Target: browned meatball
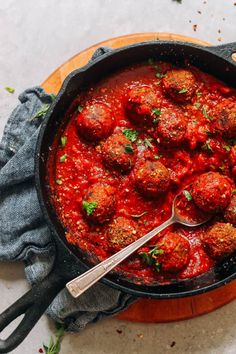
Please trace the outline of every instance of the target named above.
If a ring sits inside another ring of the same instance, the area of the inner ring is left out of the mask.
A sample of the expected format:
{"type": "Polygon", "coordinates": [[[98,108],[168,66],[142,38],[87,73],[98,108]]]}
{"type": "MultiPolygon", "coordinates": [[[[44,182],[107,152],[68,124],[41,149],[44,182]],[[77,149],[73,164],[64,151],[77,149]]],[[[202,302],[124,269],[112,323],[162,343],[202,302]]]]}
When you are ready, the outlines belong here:
{"type": "Polygon", "coordinates": [[[233,195],[231,198],[230,202],[226,209],[224,213],[224,217],[227,222],[233,224],[235,227],[236,225],[236,195],[233,195]]]}
{"type": "Polygon", "coordinates": [[[234,102],[229,101],[225,101],[218,105],[217,106],[213,114],[214,121],[212,122],[214,130],[222,135],[226,136],[227,138],[231,138],[235,137],[236,133],[236,103],[234,102]]]}
{"type": "Polygon", "coordinates": [[[108,242],[111,249],[115,251],[118,251],[123,248],[127,246],[131,243],[135,241],[139,236],[135,223],[131,220],[128,219],[124,217],[119,217],[116,219],[114,219],[110,226],[108,230],[108,242]]]}
{"type": "Polygon", "coordinates": [[[158,124],[157,128],[161,143],[165,145],[172,146],[176,146],[180,145],[183,141],[185,136],[187,125],[187,123],[184,115],[178,111],[176,110],[166,110],[160,115],[158,124]]]}
{"type": "Polygon", "coordinates": [[[125,107],[126,113],[129,119],[136,123],[141,125],[145,123],[152,123],[155,118],[156,120],[155,109],[158,105],[158,101],[157,95],[153,89],[147,86],[142,86],[140,87],[134,87],[129,90],[126,98],[125,107]]]}
{"type": "Polygon", "coordinates": [[[197,86],[196,79],[194,75],[191,71],[182,69],[174,69],[168,71],[165,76],[162,80],[162,83],[164,92],[176,101],[181,103],[185,103],[189,101],[193,96],[196,90],[197,86]]]}
{"type": "Polygon", "coordinates": [[[107,138],[112,132],[114,127],[114,120],[111,109],[105,104],[98,102],[97,102],[86,105],[80,113],[78,113],[77,120],[77,128],[79,133],[86,139],[91,141],[95,140],[96,141],[107,138]]]}
{"type": "Polygon", "coordinates": [[[124,173],[130,171],[133,166],[135,162],[137,153],[137,149],[135,145],[131,143],[129,139],[125,137],[123,133],[116,133],[111,136],[103,143],[102,148],[102,156],[105,163],[109,168],[115,169],[120,171],[124,173]]]}
{"type": "Polygon", "coordinates": [[[169,232],[158,240],[158,249],[163,251],[163,253],[157,256],[157,260],[160,265],[160,270],[167,272],[176,273],[182,270],[188,265],[189,261],[189,255],[190,247],[189,243],[186,239],[175,232],[169,232]]]}
{"type": "Polygon", "coordinates": [[[209,172],[203,174],[196,178],[192,186],[192,196],[194,201],[199,208],[207,212],[217,212],[226,208],[230,201],[232,189],[231,181],[227,177],[223,176],[216,172],[209,172]]]}
{"type": "Polygon", "coordinates": [[[161,162],[155,161],[150,161],[146,161],[140,162],[134,171],[135,184],[140,193],[142,193],[144,197],[152,197],[150,198],[156,197],[167,190],[169,186],[170,182],[170,177],[169,172],[165,166],[161,162]]]}
{"type": "Polygon", "coordinates": [[[82,207],[84,214],[91,222],[95,223],[99,223],[101,224],[108,221],[114,213],[116,208],[115,188],[107,184],[103,183],[96,183],[89,187],[82,203],[82,207]]]}
{"type": "Polygon", "coordinates": [[[208,232],[205,233],[202,237],[202,242],[204,247],[206,251],[213,259],[220,260],[225,258],[231,255],[236,249],[236,229],[232,225],[218,222],[211,227],[208,232]]]}

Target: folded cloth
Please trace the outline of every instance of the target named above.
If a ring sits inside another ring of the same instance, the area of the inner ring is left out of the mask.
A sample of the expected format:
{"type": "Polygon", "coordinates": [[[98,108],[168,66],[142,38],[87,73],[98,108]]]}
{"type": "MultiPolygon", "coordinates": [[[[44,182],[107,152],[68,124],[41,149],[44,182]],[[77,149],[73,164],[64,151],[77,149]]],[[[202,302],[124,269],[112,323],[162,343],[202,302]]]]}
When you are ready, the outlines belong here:
{"type": "MultiPolygon", "coordinates": [[[[54,261],[55,248],[52,236],[41,212],[34,184],[34,154],[39,130],[45,111],[53,100],[53,96],[46,94],[42,88],[37,87],[27,90],[19,96],[20,104],[12,113],[6,125],[0,147],[0,260],[14,261],[19,260],[24,261],[26,278],[32,284],[39,282],[51,271],[54,261]]],[[[73,299],[66,290],[61,291],[47,310],[47,314],[58,322],[66,324],[66,328],[71,331],[78,331],[90,322],[94,322],[104,317],[113,315],[127,307],[130,303],[134,301],[134,297],[98,283],[91,288],[78,299],[73,299]]]]}

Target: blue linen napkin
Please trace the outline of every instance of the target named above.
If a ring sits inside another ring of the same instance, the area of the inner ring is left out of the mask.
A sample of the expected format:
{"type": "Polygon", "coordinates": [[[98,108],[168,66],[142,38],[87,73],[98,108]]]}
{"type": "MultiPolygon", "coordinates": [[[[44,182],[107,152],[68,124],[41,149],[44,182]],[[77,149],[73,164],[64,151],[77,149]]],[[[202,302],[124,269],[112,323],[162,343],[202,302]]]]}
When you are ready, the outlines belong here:
{"type": "MultiPolygon", "coordinates": [[[[43,119],[43,114],[35,117],[41,109],[52,102],[52,96],[45,93],[41,86],[26,90],[19,96],[20,104],[12,113],[6,125],[0,147],[0,260],[14,261],[19,260],[24,261],[26,277],[30,284],[37,284],[49,273],[53,266],[55,249],[53,239],[41,212],[34,183],[34,154],[40,125],[43,119]]],[[[89,323],[94,322],[104,317],[113,315],[122,310],[135,300],[134,297],[98,283],[77,299],[72,298],[66,290],[62,290],[47,310],[48,315],[58,322],[65,323],[68,330],[77,332],[89,323]]]]}

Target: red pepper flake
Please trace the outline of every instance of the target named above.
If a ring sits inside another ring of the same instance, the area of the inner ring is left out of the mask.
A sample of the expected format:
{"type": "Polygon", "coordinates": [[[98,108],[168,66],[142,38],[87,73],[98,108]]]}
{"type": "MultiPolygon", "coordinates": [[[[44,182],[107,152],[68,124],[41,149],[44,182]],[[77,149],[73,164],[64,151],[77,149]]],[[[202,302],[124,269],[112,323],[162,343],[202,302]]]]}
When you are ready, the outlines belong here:
{"type": "Polygon", "coordinates": [[[193,29],[196,33],[197,28],[197,24],[194,24],[193,27],[193,29]]]}
{"type": "Polygon", "coordinates": [[[119,334],[122,334],[122,330],[118,329],[115,331],[119,334]]]}
{"type": "Polygon", "coordinates": [[[40,353],[44,353],[43,349],[41,348],[39,348],[38,352],[40,353]]]}

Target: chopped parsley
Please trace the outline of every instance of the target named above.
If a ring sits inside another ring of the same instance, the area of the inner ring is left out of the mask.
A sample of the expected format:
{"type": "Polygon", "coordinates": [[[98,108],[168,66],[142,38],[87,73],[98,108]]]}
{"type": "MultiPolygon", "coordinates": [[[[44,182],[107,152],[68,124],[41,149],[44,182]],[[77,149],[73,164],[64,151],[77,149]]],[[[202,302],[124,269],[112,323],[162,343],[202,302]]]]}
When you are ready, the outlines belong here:
{"type": "Polygon", "coordinates": [[[161,111],[161,110],[157,108],[153,108],[152,110],[152,114],[153,112],[156,116],[160,116],[162,112],[161,111]]]}
{"type": "Polygon", "coordinates": [[[50,106],[50,104],[44,104],[42,107],[36,114],[32,119],[33,120],[37,118],[43,118],[47,112],[50,106]]]}
{"type": "Polygon", "coordinates": [[[212,121],[213,118],[210,116],[209,116],[205,106],[202,106],[202,113],[205,118],[211,121],[212,121]]]}
{"type": "Polygon", "coordinates": [[[64,328],[61,324],[57,323],[56,324],[56,330],[55,339],[52,338],[54,337],[51,337],[48,345],[43,344],[43,349],[44,347],[45,354],[57,354],[60,352],[61,346],[61,342],[63,338],[64,334],[64,328]]]}
{"type": "Polygon", "coordinates": [[[125,144],[124,149],[125,147],[125,152],[128,154],[134,154],[134,152],[133,147],[129,144],[125,144]]]}
{"type": "Polygon", "coordinates": [[[200,108],[201,107],[201,103],[199,102],[197,102],[193,105],[197,108],[200,108]]]}
{"type": "Polygon", "coordinates": [[[77,108],[77,109],[80,114],[83,110],[83,108],[80,104],[77,108]]]}
{"type": "Polygon", "coordinates": [[[163,156],[161,155],[156,155],[155,153],[154,158],[156,160],[157,160],[161,158],[163,156]]]}
{"type": "Polygon", "coordinates": [[[202,92],[196,92],[196,96],[199,97],[201,97],[202,96],[202,92]]]}
{"type": "Polygon", "coordinates": [[[65,147],[65,146],[67,142],[67,137],[66,136],[62,136],[60,140],[60,143],[61,147],[65,147]]]}
{"type": "Polygon", "coordinates": [[[92,215],[97,206],[97,203],[95,202],[89,202],[83,201],[82,204],[82,206],[85,211],[87,215],[88,216],[92,215]]]}
{"type": "Polygon", "coordinates": [[[183,192],[182,192],[187,200],[190,201],[192,200],[192,196],[190,192],[187,190],[183,190],[183,192]]]}
{"type": "Polygon", "coordinates": [[[222,171],[224,171],[225,167],[224,165],[223,165],[218,168],[222,171]]]}
{"type": "Polygon", "coordinates": [[[210,140],[208,139],[204,145],[202,147],[203,150],[213,152],[213,150],[210,145],[210,140]]]}
{"type": "Polygon", "coordinates": [[[131,217],[139,219],[137,218],[140,218],[148,213],[149,212],[145,211],[140,214],[135,214],[131,215],[131,217]]]}
{"type": "Polygon", "coordinates": [[[156,271],[159,272],[161,268],[161,264],[158,261],[158,256],[163,254],[165,252],[161,249],[158,249],[158,246],[154,246],[149,252],[140,252],[139,255],[144,263],[145,263],[150,266],[153,266],[156,271]]]}
{"type": "Polygon", "coordinates": [[[144,144],[146,148],[152,148],[153,146],[151,143],[151,141],[154,139],[150,138],[145,138],[144,140],[144,144]]]}
{"type": "Polygon", "coordinates": [[[160,79],[165,77],[167,75],[160,72],[157,72],[156,75],[156,77],[160,79]]]}
{"type": "Polygon", "coordinates": [[[128,138],[131,142],[135,142],[137,140],[138,136],[138,132],[134,130],[130,129],[125,129],[124,128],[123,133],[127,139],[128,138]]]}
{"type": "Polygon", "coordinates": [[[57,178],[56,182],[58,185],[62,185],[62,180],[58,179],[57,178]]]}
{"type": "Polygon", "coordinates": [[[228,153],[231,149],[229,145],[223,145],[223,147],[228,153]]]}
{"type": "Polygon", "coordinates": [[[65,154],[60,157],[60,161],[61,163],[66,161],[67,158],[67,154],[65,154]]]}
{"type": "Polygon", "coordinates": [[[234,195],[236,194],[236,190],[235,188],[232,192],[233,196],[234,195]]]}
{"type": "Polygon", "coordinates": [[[183,94],[188,92],[188,89],[184,88],[178,91],[179,94],[183,94]]]}
{"type": "Polygon", "coordinates": [[[5,89],[6,91],[12,94],[15,92],[15,89],[9,86],[6,86],[5,89]]]}

